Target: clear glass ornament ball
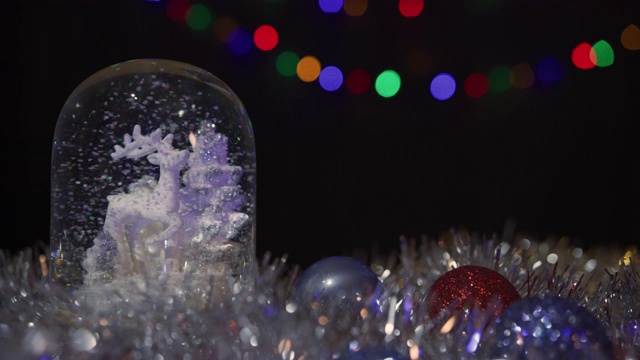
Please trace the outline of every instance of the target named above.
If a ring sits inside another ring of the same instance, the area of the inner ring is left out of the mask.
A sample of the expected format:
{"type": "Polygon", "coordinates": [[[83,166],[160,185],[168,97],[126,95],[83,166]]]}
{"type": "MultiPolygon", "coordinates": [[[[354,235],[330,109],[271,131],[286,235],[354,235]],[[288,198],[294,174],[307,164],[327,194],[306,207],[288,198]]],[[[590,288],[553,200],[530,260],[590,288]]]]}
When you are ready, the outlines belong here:
{"type": "Polygon", "coordinates": [[[152,275],[192,271],[208,276],[212,273],[241,276],[254,266],[255,238],[256,167],[254,137],[248,114],[238,96],[221,80],[203,69],[177,61],[158,59],[136,59],[107,67],[91,75],[73,91],[60,112],[53,139],[52,156],[50,240],[51,246],[51,280],[69,286],[91,283],[108,283],[120,278],[139,274],[152,275]]]}

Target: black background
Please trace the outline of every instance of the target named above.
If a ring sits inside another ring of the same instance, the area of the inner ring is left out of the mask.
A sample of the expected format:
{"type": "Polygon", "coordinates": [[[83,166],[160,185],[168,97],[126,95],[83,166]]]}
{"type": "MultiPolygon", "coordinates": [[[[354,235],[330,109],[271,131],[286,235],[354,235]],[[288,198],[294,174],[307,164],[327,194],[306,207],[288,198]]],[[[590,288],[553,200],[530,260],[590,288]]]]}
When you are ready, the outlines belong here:
{"type": "Polygon", "coordinates": [[[638,1],[514,1],[509,0],[483,1],[493,9],[479,12],[476,0],[452,1],[427,1],[422,15],[410,20],[399,15],[396,1],[369,0],[367,12],[361,17],[322,13],[315,0],[199,1],[213,11],[214,19],[231,15],[248,32],[267,22],[281,33],[277,49],[267,53],[254,48],[248,55],[236,56],[209,30],[197,31],[166,16],[166,1],[102,1],[5,2],[0,6],[3,44],[3,104],[2,109],[3,225],[2,248],[16,250],[38,242],[48,242],[51,141],[57,117],[69,94],[87,77],[112,64],[138,58],[165,58],[191,63],[221,78],[240,96],[252,120],[258,156],[257,252],[289,255],[292,262],[304,265],[353,248],[395,250],[401,235],[437,237],[454,225],[482,235],[502,234],[506,223],[514,219],[516,231],[541,240],[549,236],[569,236],[577,245],[638,243],[640,212],[638,186],[640,53],[623,48],[619,39],[624,28],[633,23],[640,25],[638,1]],[[307,83],[279,75],[275,67],[277,54],[285,50],[317,57],[324,65],[334,64],[347,73],[359,67],[374,75],[388,68],[398,71],[403,81],[399,94],[391,98],[381,98],[372,90],[356,96],[343,87],[335,92],[324,92],[317,82],[307,83]],[[535,64],[545,56],[554,56],[562,63],[562,80],[552,84],[537,83],[525,90],[491,91],[479,99],[470,98],[461,90],[461,82],[472,72],[486,73],[498,65],[535,64]],[[604,38],[614,49],[615,61],[611,67],[579,70],[571,62],[571,50],[582,41],[592,43],[604,38]],[[450,72],[458,82],[458,92],[448,101],[437,101],[429,95],[429,82],[438,72],[450,72]],[[416,75],[407,64],[407,56],[416,49],[429,54],[416,75]]]}

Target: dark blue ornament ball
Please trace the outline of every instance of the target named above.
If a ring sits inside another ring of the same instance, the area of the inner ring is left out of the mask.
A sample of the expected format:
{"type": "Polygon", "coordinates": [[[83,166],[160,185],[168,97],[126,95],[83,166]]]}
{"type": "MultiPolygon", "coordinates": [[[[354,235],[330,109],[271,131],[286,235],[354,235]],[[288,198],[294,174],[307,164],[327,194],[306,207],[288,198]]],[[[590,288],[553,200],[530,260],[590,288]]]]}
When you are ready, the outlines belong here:
{"type": "Polygon", "coordinates": [[[499,316],[491,326],[489,334],[484,339],[491,359],[543,359],[547,360],[564,359],[581,359],[604,360],[613,359],[613,345],[609,338],[605,327],[596,316],[583,307],[568,299],[554,296],[528,297],[513,303],[505,310],[499,316]]]}
{"type": "Polygon", "coordinates": [[[294,290],[294,298],[301,305],[306,305],[329,314],[338,311],[347,312],[354,317],[358,315],[362,308],[376,308],[379,294],[382,288],[382,283],[371,269],[361,261],[350,257],[336,256],[322,259],[304,270],[296,282],[294,290]]]}

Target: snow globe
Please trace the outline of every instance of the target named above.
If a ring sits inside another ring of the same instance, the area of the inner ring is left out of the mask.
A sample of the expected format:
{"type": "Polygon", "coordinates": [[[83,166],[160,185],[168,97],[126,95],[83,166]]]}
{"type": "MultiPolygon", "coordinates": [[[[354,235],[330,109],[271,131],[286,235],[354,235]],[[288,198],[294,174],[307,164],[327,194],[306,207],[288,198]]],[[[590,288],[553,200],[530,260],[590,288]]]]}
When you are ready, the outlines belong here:
{"type": "Polygon", "coordinates": [[[73,91],[61,110],[53,138],[52,155],[50,242],[51,246],[50,273],[51,281],[69,287],[104,286],[128,279],[153,279],[170,277],[181,281],[186,275],[244,281],[251,278],[255,262],[256,165],[253,132],[247,112],[237,95],[221,80],[205,70],[182,62],[160,59],[136,59],[107,67],[91,75],[73,91]]]}

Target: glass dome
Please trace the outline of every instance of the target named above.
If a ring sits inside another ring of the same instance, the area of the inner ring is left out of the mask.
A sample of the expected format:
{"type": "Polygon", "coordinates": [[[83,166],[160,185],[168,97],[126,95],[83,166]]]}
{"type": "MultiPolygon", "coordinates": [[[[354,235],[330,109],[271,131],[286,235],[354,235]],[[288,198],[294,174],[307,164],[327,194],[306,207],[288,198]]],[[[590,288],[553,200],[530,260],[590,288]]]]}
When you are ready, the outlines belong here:
{"type": "Polygon", "coordinates": [[[147,276],[185,273],[190,271],[208,276],[223,274],[246,278],[255,261],[255,226],[256,170],[254,136],[249,118],[241,101],[225,83],[207,71],[181,62],[158,59],[137,59],[113,65],[97,72],[80,84],[68,98],[59,115],[53,140],[52,157],[50,244],[51,248],[51,280],[66,286],[92,285],[112,282],[116,279],[143,274],[147,276]]]}

